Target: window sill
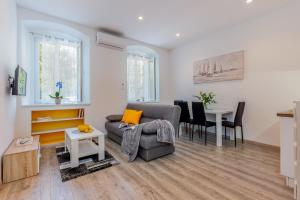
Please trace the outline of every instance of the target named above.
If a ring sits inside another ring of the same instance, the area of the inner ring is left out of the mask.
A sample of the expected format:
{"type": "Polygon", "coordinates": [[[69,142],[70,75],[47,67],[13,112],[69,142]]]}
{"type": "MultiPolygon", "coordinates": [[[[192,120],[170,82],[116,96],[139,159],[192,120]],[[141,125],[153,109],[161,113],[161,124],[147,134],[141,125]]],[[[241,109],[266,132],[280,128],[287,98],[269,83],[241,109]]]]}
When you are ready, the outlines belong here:
{"type": "Polygon", "coordinates": [[[59,105],[55,104],[23,104],[22,107],[65,107],[80,106],[88,106],[91,104],[89,103],[85,103],[79,102],[77,103],[69,103],[57,104],[59,105]]]}
{"type": "Polygon", "coordinates": [[[160,101],[158,100],[154,101],[126,101],[129,103],[160,103],[160,101]]]}

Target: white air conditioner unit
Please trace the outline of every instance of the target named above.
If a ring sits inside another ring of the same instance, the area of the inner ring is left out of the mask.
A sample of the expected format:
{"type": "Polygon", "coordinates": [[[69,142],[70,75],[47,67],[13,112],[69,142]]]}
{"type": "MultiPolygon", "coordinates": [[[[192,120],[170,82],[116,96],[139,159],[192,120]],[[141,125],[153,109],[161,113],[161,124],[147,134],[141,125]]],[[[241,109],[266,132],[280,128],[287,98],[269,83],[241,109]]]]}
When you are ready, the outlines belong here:
{"type": "Polygon", "coordinates": [[[119,50],[123,50],[125,49],[127,45],[126,44],[126,39],[112,35],[105,33],[101,32],[97,32],[96,40],[98,45],[104,46],[105,47],[114,48],[119,50]]]}

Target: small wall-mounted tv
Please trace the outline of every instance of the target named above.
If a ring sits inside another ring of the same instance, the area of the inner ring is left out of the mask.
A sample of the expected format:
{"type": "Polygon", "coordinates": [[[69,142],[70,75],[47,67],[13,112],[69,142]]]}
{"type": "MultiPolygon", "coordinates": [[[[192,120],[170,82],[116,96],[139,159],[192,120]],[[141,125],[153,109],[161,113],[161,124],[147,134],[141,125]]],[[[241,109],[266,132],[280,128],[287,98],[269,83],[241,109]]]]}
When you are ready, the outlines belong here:
{"type": "Polygon", "coordinates": [[[15,71],[15,76],[12,91],[12,95],[25,96],[26,96],[26,92],[27,74],[26,72],[22,67],[18,66],[15,71]]]}

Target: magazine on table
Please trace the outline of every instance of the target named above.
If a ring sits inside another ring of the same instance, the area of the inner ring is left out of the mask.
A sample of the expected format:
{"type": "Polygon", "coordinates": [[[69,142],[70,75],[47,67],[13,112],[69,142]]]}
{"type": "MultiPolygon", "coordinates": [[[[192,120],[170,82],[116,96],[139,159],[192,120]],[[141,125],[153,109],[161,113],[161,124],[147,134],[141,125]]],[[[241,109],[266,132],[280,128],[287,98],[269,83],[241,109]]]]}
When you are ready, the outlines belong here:
{"type": "Polygon", "coordinates": [[[24,138],[18,138],[16,142],[16,145],[19,146],[29,145],[33,143],[33,137],[28,137],[24,138]]]}

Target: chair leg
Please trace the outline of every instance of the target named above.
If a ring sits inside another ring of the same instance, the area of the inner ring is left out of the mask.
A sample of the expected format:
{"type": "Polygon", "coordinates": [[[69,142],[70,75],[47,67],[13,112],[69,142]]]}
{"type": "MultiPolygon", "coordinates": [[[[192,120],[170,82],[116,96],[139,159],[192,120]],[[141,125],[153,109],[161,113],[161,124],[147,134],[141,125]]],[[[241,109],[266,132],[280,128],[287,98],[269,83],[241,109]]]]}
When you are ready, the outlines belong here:
{"type": "Polygon", "coordinates": [[[200,136],[202,139],[202,132],[203,134],[202,126],[201,124],[200,128],[201,128],[200,136]]]}
{"type": "Polygon", "coordinates": [[[191,139],[193,142],[194,129],[194,124],[192,124],[191,139]]]}
{"type": "Polygon", "coordinates": [[[205,125],[205,145],[207,145],[207,127],[205,125]]]}
{"type": "Polygon", "coordinates": [[[243,126],[241,126],[241,133],[242,143],[244,143],[243,128],[243,126]]]}
{"type": "Polygon", "coordinates": [[[177,138],[179,138],[180,128],[180,123],[179,123],[177,131],[177,138]]]}
{"type": "Polygon", "coordinates": [[[198,135],[200,140],[200,133],[201,135],[200,130],[200,125],[198,125],[198,135]]]}
{"type": "Polygon", "coordinates": [[[225,141],[227,138],[227,130],[225,125],[224,129],[225,127],[225,141]]]}
{"type": "Polygon", "coordinates": [[[190,126],[192,125],[188,124],[187,132],[189,137],[189,140],[191,140],[191,130],[190,126]]]}
{"type": "Polygon", "coordinates": [[[235,148],[236,146],[236,127],[234,127],[234,134],[235,144],[235,148]]]}

